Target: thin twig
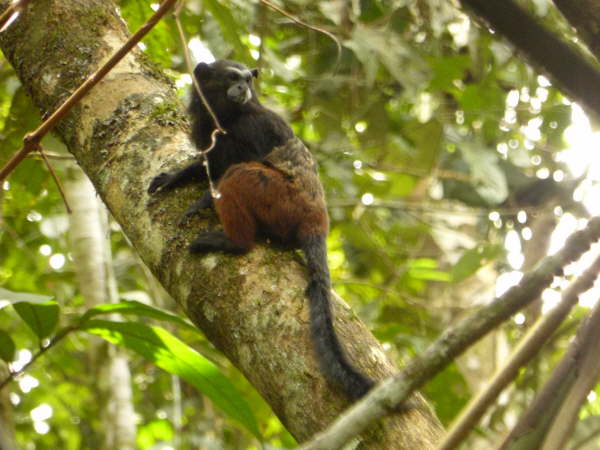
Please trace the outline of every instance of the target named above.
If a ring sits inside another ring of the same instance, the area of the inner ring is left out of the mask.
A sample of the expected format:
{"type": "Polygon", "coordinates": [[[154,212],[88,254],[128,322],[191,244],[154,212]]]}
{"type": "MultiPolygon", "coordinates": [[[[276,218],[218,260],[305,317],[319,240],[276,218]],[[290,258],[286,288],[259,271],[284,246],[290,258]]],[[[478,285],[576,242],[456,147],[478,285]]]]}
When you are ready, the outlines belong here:
{"type": "Polygon", "coordinates": [[[69,334],[73,331],[79,329],[79,325],[72,325],[64,328],[58,331],[51,341],[45,346],[40,348],[32,357],[30,361],[23,366],[18,370],[10,373],[5,379],[0,382],[0,391],[17,376],[23,373],[41,356],[46,352],[57,344],[69,334]]]}
{"type": "Polygon", "coordinates": [[[178,31],[184,54],[185,63],[192,80],[193,86],[201,101],[204,107],[208,112],[213,122],[214,128],[211,134],[211,142],[207,148],[199,150],[203,159],[203,165],[206,171],[212,198],[219,198],[220,194],[214,185],[210,172],[210,166],[208,158],[208,154],[215,146],[217,142],[217,138],[219,134],[227,134],[226,130],[222,127],[216,114],[211,107],[203,92],[201,87],[195,76],[193,67],[184,31],[180,21],[180,15],[184,4],[182,0],[178,4],[174,12],[174,17],[178,31]]]}
{"type": "Polygon", "coordinates": [[[64,203],[68,214],[72,214],[72,210],[67,199],[62,185],[58,177],[46,155],[41,145],[38,145],[38,151],[51,175],[56,185],[64,203]]]}
{"type": "MultiPolygon", "coordinates": [[[[49,159],[74,161],[75,159],[74,155],[68,154],[54,153],[52,152],[44,151],[45,157],[49,159]]],[[[42,156],[38,153],[31,153],[26,157],[35,159],[38,158],[42,158],[42,156]]]]}
{"type": "Polygon", "coordinates": [[[158,22],[175,3],[178,0],[165,0],[154,14],[148,20],[104,65],[91,75],[87,79],[84,83],[77,88],[63,104],[34,131],[26,135],[24,139],[24,145],[21,150],[14,155],[0,171],[0,182],[2,182],[29,153],[36,150],[37,146],[41,140],[85,95],[124,57],[128,54],[130,50],[136,46],[139,42],[158,22]]]}
{"type": "Polygon", "coordinates": [[[462,412],[444,438],[443,442],[438,446],[438,450],[450,450],[458,447],[470,431],[501,392],[518,374],[520,368],[533,358],[567,316],[577,302],[580,295],[591,288],[600,271],[600,255],[582,275],[575,280],[563,294],[560,303],[546,315],[541,318],[522,340],[510,358],[487,385],[470,403],[462,412]]]}
{"type": "Polygon", "coordinates": [[[333,72],[335,72],[340,63],[342,51],[342,47],[340,41],[335,35],[328,31],[324,29],[307,23],[267,0],[260,0],[263,4],[272,9],[287,17],[294,22],[300,25],[323,34],[327,36],[335,42],[337,49],[337,55],[335,64],[333,72]]]}
{"type": "Polygon", "coordinates": [[[600,338],[600,302],[596,302],[595,306],[579,328],[574,338],[560,361],[512,430],[497,449],[502,450],[521,448],[547,450],[557,450],[566,448],[567,441],[573,434],[573,430],[579,417],[578,413],[590,391],[597,382],[600,371],[600,366],[597,354],[597,344],[600,338]],[[518,443],[528,443],[524,446],[518,443]]]}
{"type": "Polygon", "coordinates": [[[180,0],[173,14],[177,27],[184,54],[185,63],[189,73],[191,76],[193,85],[195,90],[199,96],[204,106],[210,115],[214,125],[214,127],[218,129],[221,134],[226,134],[226,132],[221,125],[217,117],[206,98],[194,74],[194,70],[186,40],[185,33],[181,24],[180,19],[181,9],[182,11],[184,2],[180,0]]]}
{"type": "Polygon", "coordinates": [[[21,11],[27,7],[29,0],[21,0],[19,1],[14,1],[0,16],[0,33],[6,30],[18,17],[21,11]]]}
{"type": "Polygon", "coordinates": [[[334,421],[328,429],[318,434],[310,441],[298,448],[302,450],[332,450],[340,448],[355,436],[361,433],[376,421],[396,411],[398,405],[403,403],[413,391],[419,388],[474,343],[509,317],[538,297],[551,282],[554,276],[560,274],[564,266],[576,260],[589,249],[591,244],[600,238],[600,216],[590,220],[586,228],[571,235],[562,250],[555,254],[544,258],[536,268],[525,275],[519,284],[446,331],[424,352],[415,357],[397,374],[378,384],[365,398],[358,402],[334,421]]]}

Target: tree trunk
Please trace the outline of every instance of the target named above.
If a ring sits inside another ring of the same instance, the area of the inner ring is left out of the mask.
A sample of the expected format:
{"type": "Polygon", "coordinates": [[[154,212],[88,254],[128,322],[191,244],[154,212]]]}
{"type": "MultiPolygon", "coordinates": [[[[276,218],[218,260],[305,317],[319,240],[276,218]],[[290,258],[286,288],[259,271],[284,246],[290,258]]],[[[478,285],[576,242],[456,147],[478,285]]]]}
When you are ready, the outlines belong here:
{"type": "MultiPolygon", "coordinates": [[[[108,220],[105,208],[97,198],[95,188],[78,168],[65,185],[66,193],[73,212],[69,217],[70,226],[69,231],[72,251],[80,291],[85,300],[87,309],[103,303],[115,303],[119,301],[114,272],[112,266],[112,258],[108,235],[108,220]]],[[[108,353],[101,350],[107,344],[98,338],[90,337],[90,374],[101,374],[92,381],[98,393],[98,398],[102,400],[102,420],[103,450],[133,450],[137,448],[135,414],[132,399],[131,375],[124,350],[110,346],[108,353]]]]}
{"type": "MultiPolygon", "coordinates": [[[[6,388],[0,391],[0,450],[15,450],[17,449],[14,437],[14,424],[12,420],[12,415],[13,409],[9,397],[9,392],[6,388]]],[[[4,379],[8,374],[9,372],[7,364],[2,360],[0,363],[0,379],[4,379]]],[[[0,210],[0,228],[2,228],[3,222],[2,212],[0,210]]],[[[0,191],[0,204],[2,203],[4,194],[1,188],[0,191]]]]}
{"type": "MultiPolygon", "coordinates": [[[[9,399],[9,391],[5,389],[0,391],[0,450],[17,450],[17,446],[15,440],[15,434],[13,416],[12,418],[13,409],[9,399]]],[[[0,379],[4,379],[9,373],[7,365],[0,361],[0,379]]]]}
{"type": "MultiPolygon", "coordinates": [[[[215,254],[200,258],[187,253],[186,246],[201,227],[206,229],[208,222],[195,219],[185,226],[178,225],[180,217],[199,192],[194,186],[151,198],[145,193],[150,180],[160,172],[179,168],[198,156],[188,138],[188,124],[174,90],[167,78],[150,65],[139,49],[135,49],[60,123],[56,130],[86,173],[144,262],[202,331],[245,375],[268,402],[290,432],[301,442],[324,428],[349,404],[344,396],[330,388],[323,379],[313,353],[309,335],[308,306],[305,296],[306,272],[296,253],[262,246],[244,256],[236,257],[215,254]]],[[[113,2],[102,0],[48,0],[29,3],[28,11],[0,37],[0,46],[43,115],[55,109],[80,83],[126,41],[128,34],[113,2]]],[[[400,449],[431,449],[441,432],[439,421],[424,407],[390,418],[363,438],[363,448],[400,449]]],[[[370,376],[380,379],[396,371],[375,339],[344,303],[336,299],[334,306],[337,330],[352,360],[370,376]]],[[[7,8],[8,0],[0,0],[0,10],[7,8]]]]}

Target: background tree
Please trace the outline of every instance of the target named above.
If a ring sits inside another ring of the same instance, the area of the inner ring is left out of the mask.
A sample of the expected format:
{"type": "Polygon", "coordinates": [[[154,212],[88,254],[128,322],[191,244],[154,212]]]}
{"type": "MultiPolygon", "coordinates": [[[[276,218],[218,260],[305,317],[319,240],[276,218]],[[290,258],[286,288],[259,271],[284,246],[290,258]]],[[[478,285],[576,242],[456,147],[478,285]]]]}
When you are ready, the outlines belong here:
{"type": "MultiPolygon", "coordinates": [[[[301,27],[263,5],[244,2],[189,1],[182,20],[196,55],[234,58],[261,68],[260,90],[269,105],[285,114],[319,159],[333,222],[329,246],[334,288],[366,322],[398,365],[421,351],[449,324],[476,304],[487,301],[518,277],[529,242],[553,247],[548,230],[532,223],[543,213],[560,224],[558,230],[577,228],[587,213],[580,201],[593,198],[596,170],[585,142],[573,136],[594,137],[583,113],[536,70],[526,65],[506,42],[473,23],[465,11],[446,1],[338,1],[306,2],[289,0],[281,4],[287,11],[338,36],[343,48],[338,61],[336,43],[323,33],[301,27]],[[592,161],[587,178],[578,185],[568,180],[577,179],[592,161]]],[[[300,401],[305,392],[288,385],[310,364],[309,344],[282,350],[290,356],[287,366],[256,364],[252,358],[268,355],[273,340],[300,335],[307,322],[275,321],[291,307],[302,317],[302,270],[293,255],[260,248],[245,260],[225,263],[219,275],[204,275],[216,259],[201,262],[180,254],[200,222],[179,228],[177,218],[199,192],[191,187],[147,205],[142,193],[151,176],[196,155],[184,139],[185,121],[178,105],[147,61],[160,65],[183,92],[187,81],[173,19],[166,19],[143,41],[142,49],[115,70],[57,129],[86,171],[140,253],[181,301],[190,291],[207,292],[205,302],[182,304],[226,355],[242,367],[257,371],[249,376],[295,436],[303,440],[336,415],[346,403],[336,396],[307,423],[300,421],[312,408],[300,401]],[[208,306],[241,287],[258,286],[253,301],[214,311],[208,306]],[[228,317],[229,337],[209,320],[228,317]],[[129,79],[131,66],[139,67],[145,76],[129,79]],[[283,381],[267,376],[282,370],[289,375],[283,381]],[[195,268],[187,275],[180,267],[195,268]]],[[[23,135],[40,121],[25,92],[25,88],[44,114],[55,109],[97,64],[96,55],[108,56],[125,31],[106,7],[91,1],[88,17],[60,28],[55,10],[62,2],[50,2],[45,6],[36,5],[1,35],[3,50],[23,81],[23,87],[6,61],[0,67],[2,160],[18,149],[23,135]]],[[[62,203],[41,161],[31,158],[22,163],[3,186],[0,280],[2,289],[51,295],[61,304],[63,321],[81,314],[82,300],[74,280],[75,265],[64,232],[68,227],[62,203]]],[[[39,448],[95,448],[88,430],[103,431],[93,404],[93,373],[85,373],[86,337],[77,333],[45,355],[10,389],[17,440],[39,448]]],[[[238,424],[186,384],[180,385],[154,366],[130,356],[134,385],[134,402],[139,415],[138,444],[143,449],[162,443],[180,448],[245,448],[257,444],[250,433],[238,433],[238,424]]],[[[440,419],[447,424],[538,314],[520,315],[488,341],[485,351],[471,353],[436,377],[424,390],[440,419]]],[[[481,424],[481,432],[465,445],[485,447],[496,441],[546,377],[586,308],[582,306],[481,424]]],[[[254,391],[207,341],[183,327],[176,332],[220,366],[243,394],[268,444],[285,448],[294,442],[254,391]]],[[[111,240],[120,299],[146,299],[162,296],[113,221],[111,240]]],[[[6,334],[17,345],[17,362],[36,350],[37,341],[9,307],[0,309],[0,338],[6,334]]],[[[549,3],[536,2],[527,7],[555,32],[570,38],[572,32],[549,3]]],[[[144,1],[120,1],[120,13],[131,29],[137,29],[150,13],[144,1]]],[[[580,443],[597,429],[595,396],[591,395],[581,415],[585,420],[573,439],[580,443]]],[[[426,415],[410,414],[406,420],[425,441],[437,435],[435,421],[426,415]]],[[[342,321],[337,324],[349,341],[360,332],[348,311],[337,309],[342,321]]],[[[540,311],[545,311],[565,281],[561,279],[543,296],[540,311]]],[[[43,147],[64,156],[63,145],[49,136],[43,147]]],[[[61,179],[71,162],[52,160],[61,179]]],[[[370,343],[355,342],[350,353],[363,355],[370,343]]],[[[74,13],[61,12],[61,20],[68,21],[74,13]]]]}

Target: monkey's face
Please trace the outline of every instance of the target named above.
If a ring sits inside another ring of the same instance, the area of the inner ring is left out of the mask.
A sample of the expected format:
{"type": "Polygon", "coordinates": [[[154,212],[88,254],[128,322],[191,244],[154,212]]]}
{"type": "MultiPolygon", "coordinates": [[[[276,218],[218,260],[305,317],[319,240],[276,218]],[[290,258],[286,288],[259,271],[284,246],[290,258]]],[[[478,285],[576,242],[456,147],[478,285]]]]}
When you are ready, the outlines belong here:
{"type": "Polygon", "coordinates": [[[244,104],[251,100],[253,94],[252,89],[253,72],[247,69],[240,69],[232,67],[228,67],[225,73],[228,87],[226,92],[229,100],[239,104],[244,104]]]}
{"type": "Polygon", "coordinates": [[[250,101],[254,95],[252,87],[253,78],[258,76],[258,69],[249,69],[242,64],[236,62],[224,60],[220,60],[211,64],[199,63],[195,69],[194,74],[202,86],[205,93],[213,99],[218,96],[222,102],[224,96],[229,101],[239,105],[243,105],[250,101]]]}

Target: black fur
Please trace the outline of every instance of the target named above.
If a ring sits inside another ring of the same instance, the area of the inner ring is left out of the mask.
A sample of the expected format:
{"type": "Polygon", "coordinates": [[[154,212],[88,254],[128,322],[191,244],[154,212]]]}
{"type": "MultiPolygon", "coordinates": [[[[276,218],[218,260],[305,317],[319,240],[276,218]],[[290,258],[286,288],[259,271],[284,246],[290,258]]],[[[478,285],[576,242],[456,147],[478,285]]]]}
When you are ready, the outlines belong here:
{"type": "MultiPolygon", "coordinates": [[[[249,70],[243,65],[234,61],[220,60],[209,65],[204,63],[198,64],[194,73],[211,108],[215,111],[222,126],[228,134],[218,136],[215,146],[207,155],[213,180],[218,180],[231,165],[242,162],[262,160],[274,147],[282,145],[295,135],[287,123],[277,114],[263,106],[256,97],[251,80],[242,80],[252,96],[248,102],[241,104],[231,101],[225,94],[231,82],[225,75],[227,68],[235,68],[241,70],[249,70]]],[[[196,91],[192,89],[191,101],[188,110],[192,120],[192,138],[197,148],[202,150],[209,147],[214,126],[212,119],[196,91]]],[[[196,162],[172,174],[161,173],[152,180],[148,189],[149,194],[159,190],[166,191],[191,182],[200,182],[207,179],[206,171],[201,162],[196,162]]],[[[253,77],[257,77],[257,71],[250,71],[253,77]]]]}
{"type": "Polygon", "coordinates": [[[326,374],[327,378],[340,386],[353,400],[357,400],[369,391],[374,384],[374,382],[356,369],[349,361],[335,333],[331,308],[330,294],[331,288],[329,271],[327,261],[327,252],[325,238],[320,236],[302,242],[302,248],[307,260],[309,271],[309,282],[306,292],[310,302],[310,313],[311,335],[321,369],[326,374]]]}
{"type": "Polygon", "coordinates": [[[153,178],[149,186],[148,191],[150,194],[154,193],[160,189],[166,191],[193,181],[203,181],[206,177],[206,172],[201,162],[195,162],[181,170],[172,174],[162,173],[153,178]]]}
{"type": "MultiPolygon", "coordinates": [[[[316,169],[316,163],[310,153],[284,120],[259,102],[252,87],[252,80],[256,73],[233,61],[218,61],[210,65],[199,63],[194,73],[208,102],[227,133],[218,136],[215,148],[208,153],[211,175],[215,181],[219,180],[222,198],[213,200],[208,191],[187,210],[186,217],[215,204],[222,223],[225,209],[235,222],[234,231],[250,230],[245,223],[255,227],[257,221],[264,229],[257,230],[278,241],[299,246],[306,256],[310,275],[306,293],[310,301],[311,336],[319,364],[328,381],[344,390],[353,401],[360,398],[373,386],[374,382],[354,368],[348,359],[335,333],[330,302],[330,277],[327,263],[326,240],[328,221],[323,191],[316,169]],[[258,196],[258,192],[269,192],[272,188],[274,193],[268,198],[258,196]],[[283,211],[281,216],[270,216],[269,211],[283,211]],[[268,220],[259,219],[258,210],[264,215],[268,220]],[[302,211],[294,216],[293,211],[302,211]]],[[[190,244],[189,249],[192,253],[223,251],[230,253],[242,253],[252,248],[254,235],[241,239],[239,232],[234,239],[232,233],[210,232],[203,233],[190,244]]],[[[192,138],[199,149],[208,148],[214,125],[199,96],[193,91],[189,112],[192,118],[192,138]]],[[[168,190],[188,182],[206,180],[206,172],[201,163],[194,163],[173,174],[160,173],[150,184],[148,191],[168,190]]]]}
{"type": "Polygon", "coordinates": [[[218,251],[235,254],[239,254],[244,252],[244,250],[237,247],[221,232],[203,232],[188,246],[190,253],[204,253],[218,251]]]}
{"type": "MultiPolygon", "coordinates": [[[[223,75],[223,70],[228,67],[234,67],[243,70],[247,70],[244,65],[231,61],[217,61],[210,66],[210,70],[200,64],[195,71],[205,96],[227,133],[218,137],[216,146],[208,155],[211,173],[215,180],[220,178],[228,167],[236,163],[262,160],[274,147],[282,145],[294,135],[288,124],[274,112],[264,107],[257,98],[250,80],[247,87],[252,93],[251,100],[242,105],[229,101],[224,94],[227,88],[227,79],[223,75]]],[[[192,138],[199,149],[208,147],[214,126],[209,115],[195,90],[189,108],[189,112],[192,118],[192,138]]]]}
{"type": "Polygon", "coordinates": [[[200,199],[192,204],[186,211],[184,214],[184,218],[189,218],[199,213],[204,210],[213,207],[213,202],[212,195],[210,190],[205,190],[200,199]]]}

